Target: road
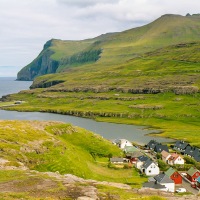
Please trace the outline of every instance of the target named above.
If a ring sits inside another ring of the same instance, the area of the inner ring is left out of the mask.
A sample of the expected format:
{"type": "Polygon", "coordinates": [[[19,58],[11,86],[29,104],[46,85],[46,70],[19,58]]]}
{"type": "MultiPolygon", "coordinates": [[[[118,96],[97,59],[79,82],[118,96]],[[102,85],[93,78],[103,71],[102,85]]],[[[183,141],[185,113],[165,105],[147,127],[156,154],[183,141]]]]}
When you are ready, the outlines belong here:
{"type": "Polygon", "coordinates": [[[199,191],[196,189],[191,187],[191,184],[188,182],[183,178],[182,181],[182,185],[178,188],[183,187],[188,191],[186,192],[189,192],[196,195],[196,193],[197,195],[199,191]]]}

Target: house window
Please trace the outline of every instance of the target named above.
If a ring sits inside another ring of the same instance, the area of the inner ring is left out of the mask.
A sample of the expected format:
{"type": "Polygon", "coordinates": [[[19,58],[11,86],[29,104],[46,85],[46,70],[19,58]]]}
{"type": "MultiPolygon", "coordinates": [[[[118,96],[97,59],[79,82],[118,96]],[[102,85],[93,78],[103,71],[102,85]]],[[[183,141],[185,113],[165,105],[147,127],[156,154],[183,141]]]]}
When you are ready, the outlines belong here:
{"type": "Polygon", "coordinates": [[[151,170],[149,170],[149,173],[151,173],[151,170]]]}

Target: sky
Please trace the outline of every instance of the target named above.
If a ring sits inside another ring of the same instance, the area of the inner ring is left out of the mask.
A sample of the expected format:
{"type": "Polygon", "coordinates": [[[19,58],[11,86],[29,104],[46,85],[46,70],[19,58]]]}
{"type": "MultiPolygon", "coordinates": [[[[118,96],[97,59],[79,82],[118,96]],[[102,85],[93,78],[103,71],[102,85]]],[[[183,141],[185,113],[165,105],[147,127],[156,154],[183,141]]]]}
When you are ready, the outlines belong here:
{"type": "Polygon", "coordinates": [[[115,0],[0,0],[0,76],[15,76],[20,69],[31,62],[41,51],[45,42],[53,38],[65,40],[80,40],[95,37],[102,34],[110,32],[118,32],[147,24],[165,14],[176,14],[185,15],[188,13],[192,14],[200,12],[200,0],[115,0]]]}

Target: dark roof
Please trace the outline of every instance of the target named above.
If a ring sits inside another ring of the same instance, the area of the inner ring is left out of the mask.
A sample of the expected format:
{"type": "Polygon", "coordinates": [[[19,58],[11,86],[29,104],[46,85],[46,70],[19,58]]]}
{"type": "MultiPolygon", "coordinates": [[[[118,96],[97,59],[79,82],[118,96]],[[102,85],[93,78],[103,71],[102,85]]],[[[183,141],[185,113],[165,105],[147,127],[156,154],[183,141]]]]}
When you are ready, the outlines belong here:
{"type": "Polygon", "coordinates": [[[191,146],[187,146],[184,152],[184,154],[186,154],[192,156],[193,156],[193,151],[194,153],[195,148],[191,146]]]}
{"type": "Polygon", "coordinates": [[[200,152],[199,154],[195,154],[194,157],[194,159],[198,162],[200,162],[200,152]]]}
{"type": "Polygon", "coordinates": [[[152,182],[147,182],[143,184],[143,187],[147,188],[160,189],[165,189],[166,187],[165,186],[158,183],[152,182]]]}
{"type": "Polygon", "coordinates": [[[155,163],[150,159],[148,159],[148,161],[147,159],[143,165],[143,166],[146,170],[152,163],[155,163]]]}
{"type": "Polygon", "coordinates": [[[115,157],[117,158],[110,158],[110,162],[123,162],[123,158],[119,158],[115,157]]]}
{"type": "Polygon", "coordinates": [[[153,140],[151,140],[147,145],[148,148],[150,149],[154,149],[154,147],[159,143],[157,141],[153,140]]]}
{"type": "Polygon", "coordinates": [[[184,150],[189,144],[189,143],[182,141],[178,140],[178,142],[177,140],[174,146],[174,147],[184,150]]]}
{"type": "Polygon", "coordinates": [[[143,156],[139,156],[138,159],[139,160],[142,162],[144,162],[149,159],[147,156],[141,155],[143,156]]]}
{"type": "Polygon", "coordinates": [[[168,146],[167,145],[157,144],[154,149],[155,152],[160,153],[164,150],[167,152],[169,152],[168,146]]]}
{"type": "Polygon", "coordinates": [[[192,157],[196,157],[197,158],[200,154],[200,149],[195,147],[187,146],[187,148],[185,150],[184,154],[190,155],[192,157]]]}
{"type": "Polygon", "coordinates": [[[153,178],[159,183],[174,183],[174,181],[169,178],[166,174],[162,173],[161,173],[157,175],[153,178]]]}

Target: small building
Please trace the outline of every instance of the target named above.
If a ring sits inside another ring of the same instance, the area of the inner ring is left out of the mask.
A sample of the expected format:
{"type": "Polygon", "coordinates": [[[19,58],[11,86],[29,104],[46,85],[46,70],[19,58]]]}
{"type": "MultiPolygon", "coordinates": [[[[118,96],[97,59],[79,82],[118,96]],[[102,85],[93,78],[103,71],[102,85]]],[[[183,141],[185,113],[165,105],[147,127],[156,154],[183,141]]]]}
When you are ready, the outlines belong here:
{"type": "Polygon", "coordinates": [[[175,186],[174,181],[169,178],[168,176],[163,173],[159,174],[150,179],[149,182],[143,184],[143,188],[149,188],[156,189],[167,192],[174,192],[175,190],[175,186]]]}
{"type": "Polygon", "coordinates": [[[182,184],[182,176],[179,174],[180,173],[171,167],[164,173],[172,180],[173,180],[175,184],[182,184]]]}
{"type": "Polygon", "coordinates": [[[174,149],[180,152],[184,152],[187,146],[190,146],[189,143],[188,143],[184,141],[179,140],[177,141],[176,142],[174,146],[174,149]]]}
{"type": "Polygon", "coordinates": [[[192,167],[187,171],[186,175],[187,173],[187,179],[192,182],[194,183],[198,180],[197,179],[200,175],[200,171],[197,169],[193,167],[192,167]]]}
{"type": "Polygon", "coordinates": [[[125,153],[132,153],[138,151],[139,151],[136,147],[132,146],[125,146],[124,149],[123,149],[125,153]]]}
{"type": "Polygon", "coordinates": [[[193,152],[193,158],[198,162],[200,162],[200,149],[199,148],[195,148],[193,152]]]}
{"type": "Polygon", "coordinates": [[[152,140],[146,145],[147,149],[152,150],[154,150],[155,146],[159,143],[157,141],[153,140],[152,140]]]}
{"type": "Polygon", "coordinates": [[[110,162],[114,164],[123,164],[124,163],[124,159],[123,158],[113,157],[114,158],[110,158],[110,162]]]}
{"type": "Polygon", "coordinates": [[[165,186],[166,188],[167,189],[164,191],[170,192],[175,192],[175,185],[174,181],[169,178],[166,174],[162,173],[160,174],[159,174],[156,176],[154,178],[156,182],[157,183],[158,183],[165,186]]]}
{"type": "Polygon", "coordinates": [[[139,151],[134,151],[136,152],[126,154],[126,158],[130,160],[130,163],[134,164],[133,163],[135,164],[138,160],[138,157],[142,156],[143,154],[139,151]]]}
{"type": "Polygon", "coordinates": [[[154,189],[162,191],[166,191],[168,189],[164,186],[166,185],[162,185],[160,184],[155,182],[155,180],[153,181],[144,183],[143,186],[143,188],[147,188],[154,189]]]}
{"type": "Polygon", "coordinates": [[[184,155],[191,157],[193,157],[195,149],[195,148],[191,146],[187,146],[184,152],[184,155]]]}
{"type": "Polygon", "coordinates": [[[169,161],[170,156],[171,158],[171,154],[168,152],[164,150],[161,152],[162,158],[162,160],[167,163],[169,164],[171,163],[168,163],[169,161]]]}
{"type": "Polygon", "coordinates": [[[148,176],[154,176],[160,173],[160,170],[156,163],[155,164],[152,160],[148,159],[148,160],[144,162],[144,163],[141,167],[141,169],[140,169],[142,173],[144,173],[148,176]]]}
{"type": "Polygon", "coordinates": [[[184,165],[185,161],[184,160],[180,155],[176,153],[172,153],[170,159],[169,157],[169,162],[173,164],[171,165],[177,165],[175,164],[180,165],[184,165]]]}
{"type": "Polygon", "coordinates": [[[123,149],[128,146],[133,146],[131,142],[125,139],[118,139],[114,140],[113,144],[117,145],[120,149],[123,149]]]}
{"type": "Polygon", "coordinates": [[[147,156],[141,155],[143,156],[139,156],[135,164],[135,166],[137,169],[141,169],[141,167],[144,163],[145,162],[149,159],[147,156]]]}
{"type": "Polygon", "coordinates": [[[167,145],[163,145],[159,143],[160,144],[158,144],[154,147],[154,151],[157,153],[161,153],[163,150],[167,152],[169,152],[168,146],[167,145]]]}

